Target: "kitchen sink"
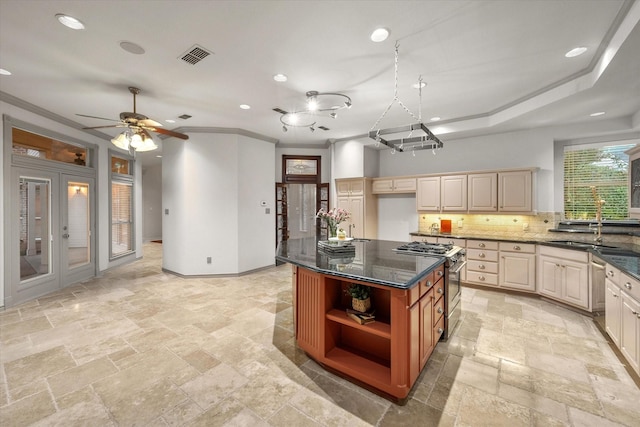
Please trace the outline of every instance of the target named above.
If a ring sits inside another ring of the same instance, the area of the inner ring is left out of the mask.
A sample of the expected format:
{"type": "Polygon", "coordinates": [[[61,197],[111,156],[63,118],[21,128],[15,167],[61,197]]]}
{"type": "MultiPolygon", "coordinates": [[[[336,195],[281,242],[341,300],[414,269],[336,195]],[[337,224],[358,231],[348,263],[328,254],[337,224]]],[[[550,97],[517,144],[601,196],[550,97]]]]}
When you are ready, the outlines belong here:
{"type": "Polygon", "coordinates": [[[605,245],[586,242],[573,241],[567,240],[555,240],[553,241],[548,241],[548,243],[573,247],[580,248],[591,248],[595,249],[604,248],[618,248],[615,246],[609,246],[605,245]]]}

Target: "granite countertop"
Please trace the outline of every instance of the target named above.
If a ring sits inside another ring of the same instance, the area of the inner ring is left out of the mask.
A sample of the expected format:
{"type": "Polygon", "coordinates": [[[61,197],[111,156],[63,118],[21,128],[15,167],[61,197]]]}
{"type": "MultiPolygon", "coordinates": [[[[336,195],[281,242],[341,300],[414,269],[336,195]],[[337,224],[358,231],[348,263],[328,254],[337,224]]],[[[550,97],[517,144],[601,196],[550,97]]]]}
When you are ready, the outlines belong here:
{"type": "Polygon", "coordinates": [[[316,237],[299,239],[291,239],[280,243],[277,250],[276,259],[285,262],[317,272],[347,279],[358,280],[401,289],[408,289],[413,287],[425,276],[434,269],[445,262],[445,257],[401,254],[392,251],[407,242],[361,239],[351,242],[355,250],[351,253],[335,254],[330,255],[323,251],[318,249],[316,237]]]}

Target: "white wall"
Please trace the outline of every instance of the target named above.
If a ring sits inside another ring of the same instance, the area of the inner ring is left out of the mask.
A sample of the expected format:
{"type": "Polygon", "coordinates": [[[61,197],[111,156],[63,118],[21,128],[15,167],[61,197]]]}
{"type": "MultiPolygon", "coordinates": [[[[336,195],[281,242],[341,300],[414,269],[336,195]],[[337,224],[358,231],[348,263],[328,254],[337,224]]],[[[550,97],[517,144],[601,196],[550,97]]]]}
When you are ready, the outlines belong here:
{"type": "Polygon", "coordinates": [[[275,149],[274,144],[243,136],[215,133],[192,133],[188,141],[178,141],[164,145],[162,173],[163,189],[163,210],[169,209],[169,214],[163,216],[163,268],[184,275],[234,274],[274,264],[274,232],[274,201],[275,149]],[[263,199],[272,211],[267,215],[259,203],[263,199]],[[206,264],[207,257],[212,257],[212,264],[206,264]]]}
{"type": "MultiPolygon", "coordinates": [[[[162,239],[162,165],[159,164],[142,168],[142,237],[144,242],[162,239]]],[[[170,145],[172,142],[164,145],[170,145]]]]}

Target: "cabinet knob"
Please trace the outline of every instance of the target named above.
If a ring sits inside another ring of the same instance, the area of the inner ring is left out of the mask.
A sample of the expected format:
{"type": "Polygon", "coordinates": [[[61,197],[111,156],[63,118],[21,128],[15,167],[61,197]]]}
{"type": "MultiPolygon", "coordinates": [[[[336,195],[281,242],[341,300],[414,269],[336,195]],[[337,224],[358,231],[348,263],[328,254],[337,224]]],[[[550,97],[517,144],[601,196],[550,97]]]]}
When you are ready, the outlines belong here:
{"type": "Polygon", "coordinates": [[[618,295],[617,294],[613,294],[612,293],[613,297],[618,298],[618,295]]]}
{"type": "Polygon", "coordinates": [[[611,270],[607,272],[607,274],[609,277],[613,277],[614,276],[614,272],[611,270]]]}
{"type": "Polygon", "coordinates": [[[632,314],[637,316],[639,313],[636,311],[632,310],[632,314]]]}
{"type": "Polygon", "coordinates": [[[438,311],[437,309],[438,314],[442,314],[443,313],[443,309],[440,307],[438,307],[438,311]]]}
{"type": "Polygon", "coordinates": [[[624,285],[626,289],[631,290],[632,288],[632,286],[630,282],[625,283],[624,285]]]}
{"type": "Polygon", "coordinates": [[[437,292],[440,294],[444,294],[442,293],[444,292],[442,288],[438,288],[437,292]]]}
{"type": "Polygon", "coordinates": [[[485,246],[485,244],[484,243],[480,243],[477,245],[481,248],[484,248],[485,246]]]}
{"type": "Polygon", "coordinates": [[[485,254],[484,253],[480,253],[478,256],[481,258],[485,258],[485,254]]]}
{"type": "Polygon", "coordinates": [[[438,333],[441,334],[444,332],[442,328],[438,328],[438,333]]]}
{"type": "Polygon", "coordinates": [[[485,277],[481,275],[480,277],[479,275],[479,280],[482,281],[486,280],[485,279],[485,277]]]}
{"type": "Polygon", "coordinates": [[[517,245],[513,247],[513,251],[514,250],[518,251],[521,250],[520,246],[517,246],[517,245]]]}
{"type": "Polygon", "coordinates": [[[485,269],[485,265],[484,264],[480,264],[478,267],[479,267],[479,269],[483,270],[485,269]]]}
{"type": "Polygon", "coordinates": [[[439,270],[437,273],[438,273],[438,276],[443,276],[444,273],[443,272],[439,270]]]}
{"type": "Polygon", "coordinates": [[[432,285],[431,281],[429,280],[427,280],[426,285],[427,287],[431,287],[432,285]]]}

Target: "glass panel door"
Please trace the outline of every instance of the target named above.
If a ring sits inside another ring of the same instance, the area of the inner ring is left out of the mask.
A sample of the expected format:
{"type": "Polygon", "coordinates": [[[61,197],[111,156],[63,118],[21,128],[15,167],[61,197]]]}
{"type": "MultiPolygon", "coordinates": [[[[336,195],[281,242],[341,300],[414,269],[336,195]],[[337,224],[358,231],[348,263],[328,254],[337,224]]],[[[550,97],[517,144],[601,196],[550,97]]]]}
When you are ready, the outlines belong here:
{"type": "Polygon", "coordinates": [[[19,232],[19,260],[20,282],[33,281],[33,279],[51,274],[52,257],[51,242],[51,180],[24,176],[20,176],[18,184],[19,222],[18,226],[19,232]]]}
{"type": "Polygon", "coordinates": [[[288,184],[288,189],[287,194],[288,198],[288,202],[287,206],[288,210],[287,216],[289,229],[289,238],[294,239],[298,238],[311,237],[316,236],[316,194],[317,184],[288,184]]]}
{"type": "Polygon", "coordinates": [[[60,248],[61,252],[61,268],[63,279],[63,284],[66,284],[92,277],[94,273],[93,238],[92,230],[94,221],[94,215],[91,209],[94,197],[93,192],[93,179],[75,176],[63,175],[62,207],[60,248]]]}

